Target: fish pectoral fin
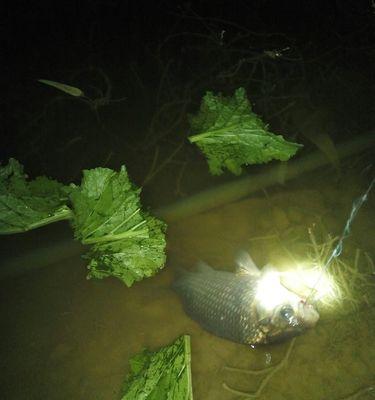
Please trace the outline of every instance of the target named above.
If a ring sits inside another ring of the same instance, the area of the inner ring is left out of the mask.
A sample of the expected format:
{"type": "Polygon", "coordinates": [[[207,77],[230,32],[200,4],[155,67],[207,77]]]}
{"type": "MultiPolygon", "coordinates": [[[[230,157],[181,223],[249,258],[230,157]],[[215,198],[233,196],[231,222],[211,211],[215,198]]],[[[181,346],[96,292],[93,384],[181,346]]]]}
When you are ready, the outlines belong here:
{"type": "Polygon", "coordinates": [[[251,257],[246,251],[242,250],[237,253],[236,260],[237,269],[236,272],[240,274],[245,274],[243,273],[249,274],[254,276],[258,276],[260,275],[260,271],[251,257]]]}

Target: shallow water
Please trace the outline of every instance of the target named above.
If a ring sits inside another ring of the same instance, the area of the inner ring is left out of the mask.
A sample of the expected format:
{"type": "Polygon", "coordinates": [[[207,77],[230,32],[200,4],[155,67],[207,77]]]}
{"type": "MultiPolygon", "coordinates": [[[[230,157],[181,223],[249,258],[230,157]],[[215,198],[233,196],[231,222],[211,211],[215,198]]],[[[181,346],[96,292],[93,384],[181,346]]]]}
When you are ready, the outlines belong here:
{"type": "MultiPolygon", "coordinates": [[[[190,334],[192,342],[192,370],[194,398],[200,400],[229,400],[241,398],[223,389],[223,382],[236,389],[248,392],[256,390],[261,381],[261,377],[226,371],[224,367],[229,366],[247,369],[259,369],[279,363],[287,351],[289,343],[261,347],[254,349],[218,338],[204,331],[184,314],[179,299],[170,288],[176,266],[188,268],[201,258],[218,268],[230,268],[236,251],[241,248],[248,249],[259,264],[284,262],[289,258],[285,249],[298,252],[306,239],[307,227],[324,222],[326,228],[338,234],[342,228],[354,198],[361,194],[364,186],[354,180],[345,186],[323,187],[310,181],[307,190],[305,181],[245,200],[170,225],[168,233],[168,262],[166,268],[154,278],[143,281],[128,289],[119,280],[107,279],[102,281],[86,280],[85,263],[77,256],[37,271],[0,282],[1,337],[1,399],[71,399],[110,400],[119,398],[122,383],[127,372],[129,358],[145,347],[154,349],[170,343],[184,332],[190,334]]],[[[364,306],[360,311],[342,318],[332,315],[319,322],[316,328],[297,338],[287,365],[274,375],[259,398],[268,400],[297,399],[326,400],[342,399],[369,385],[375,386],[375,313],[372,307],[364,306]]],[[[353,235],[348,239],[353,247],[357,246],[375,254],[373,235],[375,226],[373,193],[354,222],[353,235]]],[[[362,395],[360,399],[374,398],[368,393],[362,395]]],[[[31,235],[43,235],[43,230],[39,230],[31,235]]]]}

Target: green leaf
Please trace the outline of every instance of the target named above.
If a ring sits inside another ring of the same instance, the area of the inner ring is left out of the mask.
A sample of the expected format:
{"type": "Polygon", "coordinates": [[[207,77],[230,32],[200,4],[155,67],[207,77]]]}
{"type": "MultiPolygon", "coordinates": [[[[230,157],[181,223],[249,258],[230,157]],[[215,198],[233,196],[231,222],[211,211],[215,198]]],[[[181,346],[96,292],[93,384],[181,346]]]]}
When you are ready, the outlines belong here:
{"type": "Polygon", "coordinates": [[[153,352],[145,350],[140,354],[133,357],[130,361],[131,370],[124,385],[124,394],[121,400],[192,400],[191,363],[190,338],[187,334],[176,340],[172,345],[161,348],[159,351],[153,352]]]}
{"type": "Polygon", "coordinates": [[[44,177],[39,177],[34,180],[29,181],[23,171],[23,167],[16,159],[10,159],[8,165],[0,167],[0,234],[9,234],[22,232],[37,228],[57,221],[71,218],[71,210],[67,205],[69,193],[69,188],[54,180],[44,177]]]}
{"type": "Polygon", "coordinates": [[[196,144],[207,157],[210,171],[213,175],[221,175],[225,168],[237,175],[241,174],[243,165],[265,163],[274,159],[285,161],[292,157],[302,145],[287,141],[280,135],[276,135],[270,132],[266,124],[251,110],[251,106],[246,96],[245,88],[238,88],[233,97],[216,96],[211,92],[207,92],[202,101],[200,111],[197,115],[190,117],[191,128],[196,134],[189,137],[190,142],[196,144]]]}
{"type": "Polygon", "coordinates": [[[80,89],[69,85],[53,81],[42,79],[38,79],[38,81],[42,83],[55,88],[62,91],[75,97],[82,97],[84,96],[84,92],[80,89]]]}
{"type": "Polygon", "coordinates": [[[90,260],[88,266],[89,272],[88,277],[103,278],[109,276],[114,276],[122,280],[127,286],[131,286],[134,282],[153,275],[165,264],[165,223],[151,216],[146,212],[142,211],[139,197],[140,191],[130,181],[124,165],[119,172],[104,168],[98,168],[84,171],[83,179],[81,185],[73,188],[71,196],[74,212],[73,224],[76,238],[84,244],[92,245],[85,257],[90,260]]]}

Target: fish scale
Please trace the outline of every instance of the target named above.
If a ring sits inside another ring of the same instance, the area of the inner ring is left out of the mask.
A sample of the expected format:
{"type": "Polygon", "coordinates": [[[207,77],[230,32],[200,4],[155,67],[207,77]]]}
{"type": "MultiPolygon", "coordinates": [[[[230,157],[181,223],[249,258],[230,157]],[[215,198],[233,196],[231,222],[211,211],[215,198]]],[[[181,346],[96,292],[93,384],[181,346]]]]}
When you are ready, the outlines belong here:
{"type": "Polygon", "coordinates": [[[181,279],[174,283],[175,290],[181,295],[185,311],[191,318],[195,320],[205,329],[219,336],[241,343],[248,343],[250,338],[256,333],[256,327],[251,324],[256,318],[256,313],[252,306],[254,299],[254,284],[256,280],[252,277],[244,277],[222,271],[215,271],[215,270],[192,273],[186,271],[181,279]]]}

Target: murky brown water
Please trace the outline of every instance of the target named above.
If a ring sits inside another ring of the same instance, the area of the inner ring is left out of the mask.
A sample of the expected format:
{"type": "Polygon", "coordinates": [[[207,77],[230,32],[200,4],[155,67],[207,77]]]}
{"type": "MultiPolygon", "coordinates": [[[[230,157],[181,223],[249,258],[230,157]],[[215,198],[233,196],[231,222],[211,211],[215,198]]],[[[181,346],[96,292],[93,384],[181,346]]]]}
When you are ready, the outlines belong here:
{"type": "MultiPolygon", "coordinates": [[[[303,185],[279,189],[277,194],[259,195],[249,199],[194,217],[170,225],[168,233],[168,262],[166,268],[156,276],[135,285],[129,290],[118,280],[87,281],[84,262],[78,257],[21,276],[0,282],[1,312],[1,384],[0,397],[9,400],[28,399],[48,399],[107,400],[118,399],[122,383],[128,369],[128,359],[145,346],[154,349],[170,343],[184,332],[190,334],[192,339],[192,369],[194,398],[200,400],[232,400],[241,398],[223,389],[223,382],[236,389],[249,392],[257,389],[263,377],[224,371],[224,366],[252,369],[266,368],[268,360],[276,364],[286,353],[289,343],[253,349],[218,338],[204,331],[184,314],[178,298],[170,288],[175,266],[188,267],[201,258],[216,267],[232,266],[234,253],[241,248],[250,250],[255,260],[262,264],[271,261],[276,263],[287,259],[286,247],[291,251],[305,241],[307,226],[323,221],[327,227],[337,233],[342,229],[352,201],[361,191],[353,181],[350,187],[337,186],[333,189],[324,191],[316,185],[303,185]]],[[[316,328],[297,338],[287,366],[273,376],[260,398],[270,400],[294,399],[327,400],[341,399],[368,385],[375,385],[375,315],[371,308],[365,307],[359,312],[342,319],[329,318],[321,321],[316,328]]],[[[354,222],[353,235],[348,241],[375,253],[373,237],[375,224],[373,194],[354,222]]],[[[374,398],[369,394],[364,394],[360,399],[374,398]]]]}

